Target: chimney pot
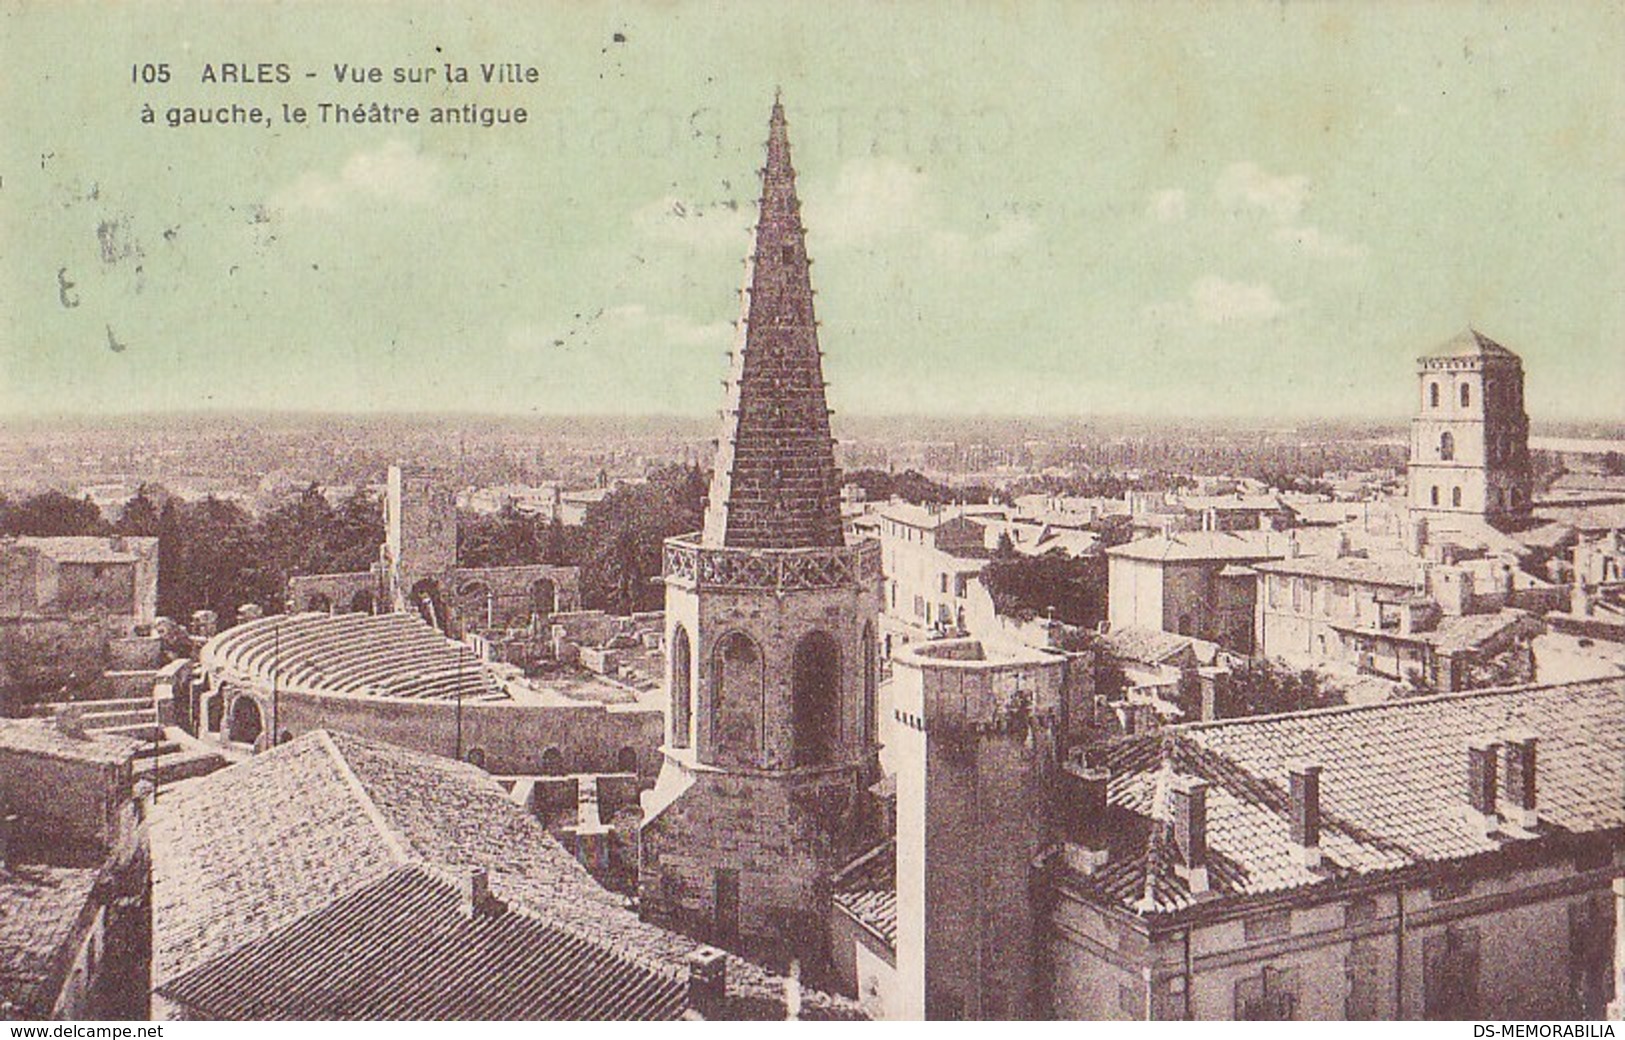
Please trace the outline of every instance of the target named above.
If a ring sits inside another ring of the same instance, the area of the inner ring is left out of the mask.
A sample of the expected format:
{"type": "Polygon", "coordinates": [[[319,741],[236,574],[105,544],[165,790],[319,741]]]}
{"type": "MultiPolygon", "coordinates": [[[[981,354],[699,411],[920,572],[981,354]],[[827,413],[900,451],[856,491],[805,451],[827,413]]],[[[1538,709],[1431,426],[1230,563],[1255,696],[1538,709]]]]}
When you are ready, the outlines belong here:
{"type": "Polygon", "coordinates": [[[701,946],[693,951],[685,958],[689,971],[689,1002],[691,1008],[705,1018],[716,1019],[721,1018],[726,1002],[726,954],[715,947],[701,946]]]}
{"type": "Polygon", "coordinates": [[[1061,773],[1062,797],[1061,816],[1064,841],[1067,845],[1068,862],[1083,873],[1091,873],[1106,862],[1105,837],[1105,820],[1108,802],[1107,795],[1110,774],[1107,768],[1089,765],[1079,754],[1075,759],[1064,764],[1061,773]]]}
{"type": "Polygon", "coordinates": [[[1467,804],[1470,821],[1482,826],[1486,836],[1496,833],[1499,821],[1497,810],[1497,761],[1500,744],[1490,739],[1482,739],[1469,743],[1467,761],[1467,804]]]}
{"type": "Polygon", "coordinates": [[[1317,763],[1299,760],[1289,763],[1290,803],[1291,816],[1290,821],[1291,840],[1298,853],[1300,861],[1307,867],[1319,866],[1320,859],[1320,825],[1321,821],[1320,782],[1322,767],[1317,763]]]}
{"type": "Polygon", "coordinates": [[[1537,799],[1536,735],[1527,731],[1515,731],[1504,736],[1505,750],[1501,797],[1506,804],[1509,816],[1523,829],[1530,829],[1538,822],[1537,799]]]}
{"type": "Polygon", "coordinates": [[[1199,895],[1208,891],[1206,833],[1206,799],[1208,783],[1197,776],[1174,775],[1169,788],[1175,837],[1182,861],[1178,871],[1186,880],[1193,894],[1199,895]]]}
{"type": "Polygon", "coordinates": [[[468,918],[473,918],[485,910],[490,901],[489,880],[487,871],[482,867],[469,867],[461,879],[460,892],[462,914],[468,918]]]}

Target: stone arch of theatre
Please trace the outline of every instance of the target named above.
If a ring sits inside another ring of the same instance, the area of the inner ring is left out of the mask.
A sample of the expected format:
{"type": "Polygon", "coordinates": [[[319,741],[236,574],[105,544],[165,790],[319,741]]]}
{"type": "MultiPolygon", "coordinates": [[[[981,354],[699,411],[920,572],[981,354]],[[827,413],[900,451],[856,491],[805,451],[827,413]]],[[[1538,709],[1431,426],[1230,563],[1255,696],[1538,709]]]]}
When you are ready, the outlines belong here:
{"type": "Polygon", "coordinates": [[[264,711],[254,696],[242,691],[231,700],[227,714],[227,739],[234,743],[253,745],[267,729],[267,722],[264,711]]]}
{"type": "Polygon", "coordinates": [[[765,694],[765,664],[761,650],[753,639],[745,633],[736,631],[724,635],[716,644],[712,669],[710,717],[712,721],[712,759],[721,764],[756,766],[763,764],[763,737],[762,728],[765,694]]]}
{"type": "Polygon", "coordinates": [[[410,590],[408,600],[413,610],[420,614],[426,622],[437,628],[443,628],[447,625],[446,601],[439,582],[433,578],[424,578],[415,583],[410,590]]]}

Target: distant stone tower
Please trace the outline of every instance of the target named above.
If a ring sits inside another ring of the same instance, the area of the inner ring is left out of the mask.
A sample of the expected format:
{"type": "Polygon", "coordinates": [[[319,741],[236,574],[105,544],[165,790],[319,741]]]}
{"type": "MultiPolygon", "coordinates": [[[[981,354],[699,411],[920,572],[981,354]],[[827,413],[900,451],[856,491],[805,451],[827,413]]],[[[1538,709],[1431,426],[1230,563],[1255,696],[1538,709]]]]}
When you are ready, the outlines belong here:
{"type": "Polygon", "coordinates": [[[878,768],[876,619],[881,606],[878,542],[845,545],[806,251],[783,110],[776,100],[771,115],[763,189],[704,531],[665,543],[669,710],[664,766],[656,788],[645,796],[639,887],[643,912],[715,943],[779,963],[792,956],[814,965],[824,961],[831,877],[853,850],[859,796],[878,768]]]}
{"type": "Polygon", "coordinates": [[[394,610],[419,612],[443,630],[450,624],[451,596],[450,584],[457,561],[457,533],[455,504],[451,491],[426,470],[417,467],[396,465],[389,468],[386,502],[386,539],[382,551],[390,599],[394,610]]]}
{"type": "Polygon", "coordinates": [[[1469,516],[1493,521],[1511,521],[1529,514],[1532,484],[1528,444],[1528,419],[1524,410],[1522,365],[1517,355],[1471,328],[1418,360],[1419,406],[1412,424],[1409,470],[1409,504],[1414,515],[1440,519],[1469,516]]]}

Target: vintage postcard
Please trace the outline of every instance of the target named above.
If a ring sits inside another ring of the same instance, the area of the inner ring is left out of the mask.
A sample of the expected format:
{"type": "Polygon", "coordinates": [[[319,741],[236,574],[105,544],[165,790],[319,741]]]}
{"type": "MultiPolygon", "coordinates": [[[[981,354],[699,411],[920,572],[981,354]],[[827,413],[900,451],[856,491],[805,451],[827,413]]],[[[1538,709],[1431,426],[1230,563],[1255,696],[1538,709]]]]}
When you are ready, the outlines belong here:
{"type": "Polygon", "coordinates": [[[1617,2],[1024,0],[1001,3],[508,2],[0,1],[0,1019],[128,1022],[106,1037],[192,1036],[200,1021],[824,1020],[1457,1020],[1485,1035],[1615,1037],[1625,996],[1625,6],[1617,2]]]}

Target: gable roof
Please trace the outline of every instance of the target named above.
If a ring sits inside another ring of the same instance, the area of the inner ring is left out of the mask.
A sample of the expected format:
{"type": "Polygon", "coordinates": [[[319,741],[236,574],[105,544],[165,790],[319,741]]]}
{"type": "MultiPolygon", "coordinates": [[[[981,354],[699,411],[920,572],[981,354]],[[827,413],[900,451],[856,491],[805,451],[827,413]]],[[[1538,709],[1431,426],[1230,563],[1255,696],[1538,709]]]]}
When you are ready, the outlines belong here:
{"type": "Polygon", "coordinates": [[[1358,878],[1508,853],[1535,844],[1602,835],[1617,843],[1625,839],[1625,676],[1564,685],[1533,686],[1171,727],[1152,737],[1129,738],[1102,749],[1100,757],[1109,770],[1108,863],[1094,874],[1069,876],[1067,884],[1096,900],[1148,917],[1177,915],[1211,905],[1215,910],[1290,891],[1343,884],[1358,878]],[[1507,826],[1499,837],[1476,834],[1463,817],[1467,745],[1471,740],[1522,729],[1537,734],[1539,826],[1533,833],[1507,826]],[[1211,896],[1197,898],[1176,870],[1167,789],[1174,774],[1194,775],[1208,781],[1207,835],[1211,896]],[[1313,871],[1297,863],[1290,843],[1287,762],[1303,758],[1321,763],[1322,867],[1313,871]]]}
{"type": "MultiPolygon", "coordinates": [[[[153,823],[154,991],[214,1017],[298,1018],[670,1018],[688,1012],[686,958],[702,944],[639,919],[620,897],[600,887],[535,818],[511,802],[494,780],[473,766],[341,733],[317,731],[167,794],[153,823]],[[486,870],[492,899],[489,911],[464,917],[458,888],[472,867],[486,870]]],[[[749,962],[728,958],[728,1001],[760,1015],[783,1014],[784,980],[749,962]]],[[[855,1004],[805,989],[800,1004],[804,1017],[859,1017],[855,1004]]]]}

